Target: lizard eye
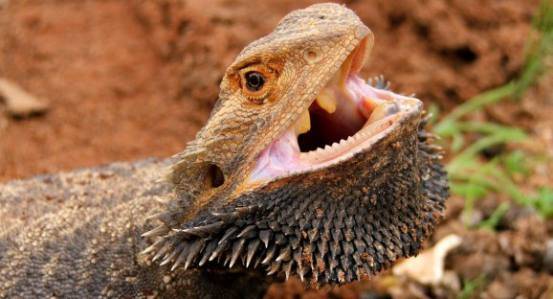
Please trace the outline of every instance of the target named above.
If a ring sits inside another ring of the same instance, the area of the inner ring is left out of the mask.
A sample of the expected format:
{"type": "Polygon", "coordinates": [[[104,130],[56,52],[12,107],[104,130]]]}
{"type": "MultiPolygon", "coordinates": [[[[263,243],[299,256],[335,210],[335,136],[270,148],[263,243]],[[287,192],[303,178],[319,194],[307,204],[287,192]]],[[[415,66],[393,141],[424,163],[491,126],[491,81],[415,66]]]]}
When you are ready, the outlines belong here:
{"type": "Polygon", "coordinates": [[[245,77],[246,81],[246,86],[250,91],[254,92],[258,91],[262,88],[265,83],[265,77],[260,73],[255,71],[251,71],[251,72],[246,73],[245,77]]]}
{"type": "Polygon", "coordinates": [[[276,71],[269,67],[261,64],[255,64],[257,65],[252,65],[240,70],[240,77],[242,92],[250,102],[257,104],[263,104],[270,96],[273,85],[276,78],[276,71]]]}

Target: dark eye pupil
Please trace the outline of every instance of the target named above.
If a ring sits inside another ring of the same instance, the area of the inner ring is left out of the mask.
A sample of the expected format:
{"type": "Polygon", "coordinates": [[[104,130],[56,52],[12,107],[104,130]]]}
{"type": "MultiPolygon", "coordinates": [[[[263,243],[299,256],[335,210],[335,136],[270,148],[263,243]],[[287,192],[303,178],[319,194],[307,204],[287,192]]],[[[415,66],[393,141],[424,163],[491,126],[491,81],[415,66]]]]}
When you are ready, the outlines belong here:
{"type": "Polygon", "coordinates": [[[264,79],[263,75],[258,72],[248,72],[245,76],[246,80],[246,84],[247,88],[251,91],[256,91],[260,90],[263,86],[265,82],[265,77],[264,79]]]}

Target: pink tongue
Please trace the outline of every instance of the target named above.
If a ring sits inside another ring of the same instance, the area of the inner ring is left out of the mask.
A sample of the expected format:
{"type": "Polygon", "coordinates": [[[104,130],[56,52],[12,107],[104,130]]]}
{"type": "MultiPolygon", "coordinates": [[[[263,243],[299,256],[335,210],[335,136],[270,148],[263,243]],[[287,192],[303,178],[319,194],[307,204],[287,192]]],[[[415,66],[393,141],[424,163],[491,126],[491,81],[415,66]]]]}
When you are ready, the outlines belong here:
{"type": "Polygon", "coordinates": [[[255,180],[259,179],[259,180],[271,178],[286,173],[286,171],[296,168],[301,165],[299,158],[300,150],[298,145],[296,136],[293,130],[292,130],[285,133],[282,137],[278,139],[266,149],[261,154],[257,163],[255,170],[252,172],[251,179],[255,180]]]}

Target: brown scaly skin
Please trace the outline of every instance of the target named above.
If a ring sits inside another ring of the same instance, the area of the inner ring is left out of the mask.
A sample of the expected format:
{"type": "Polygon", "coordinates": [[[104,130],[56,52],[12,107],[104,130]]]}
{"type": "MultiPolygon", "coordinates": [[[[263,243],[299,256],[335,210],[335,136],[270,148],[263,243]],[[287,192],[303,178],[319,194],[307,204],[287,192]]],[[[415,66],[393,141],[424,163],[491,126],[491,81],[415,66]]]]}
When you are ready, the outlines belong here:
{"type": "Polygon", "coordinates": [[[160,209],[162,205],[158,200],[173,198],[171,186],[157,180],[172,161],[167,160],[159,162],[117,163],[108,166],[53,175],[42,176],[27,180],[10,182],[0,186],[0,270],[0,298],[184,298],[259,298],[267,286],[262,276],[224,271],[175,271],[169,275],[167,270],[147,261],[139,252],[149,244],[139,234],[152,226],[145,225],[145,216],[160,209]]]}
{"type": "Polygon", "coordinates": [[[348,159],[324,168],[253,184],[247,180],[260,153],[272,142],[293,125],[354,49],[366,38],[368,47],[372,46],[372,33],[351,10],[335,4],[323,4],[292,12],[282,20],[274,32],[246,47],[228,69],[221,84],[220,98],[207,124],[183,152],[177,156],[170,179],[176,192],[172,193],[164,182],[147,187],[146,181],[129,181],[127,196],[109,201],[109,186],[96,186],[108,197],[85,209],[71,205],[38,220],[20,234],[14,228],[0,234],[0,273],[12,275],[0,286],[0,297],[19,295],[40,297],[52,295],[63,297],[97,296],[114,297],[176,296],[197,297],[259,297],[271,280],[296,275],[314,286],[325,283],[340,284],[370,276],[389,266],[398,259],[416,254],[440,217],[447,194],[446,176],[439,163],[439,155],[424,131],[420,105],[389,126],[389,132],[374,139],[372,145],[348,159]],[[264,72],[268,77],[266,93],[253,95],[244,92],[243,79],[244,69],[264,72]],[[163,208],[156,200],[162,198],[169,203],[163,208]],[[156,212],[151,222],[145,217],[156,212]]]}

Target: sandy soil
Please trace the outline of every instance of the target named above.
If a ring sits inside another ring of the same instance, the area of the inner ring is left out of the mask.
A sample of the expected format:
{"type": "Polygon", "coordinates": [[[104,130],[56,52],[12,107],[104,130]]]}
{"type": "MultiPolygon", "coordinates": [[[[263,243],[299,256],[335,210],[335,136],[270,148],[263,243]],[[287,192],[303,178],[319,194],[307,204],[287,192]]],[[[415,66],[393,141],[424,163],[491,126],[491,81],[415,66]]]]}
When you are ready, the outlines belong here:
{"type": "MultiPolygon", "coordinates": [[[[46,1],[0,1],[0,77],[7,77],[38,96],[48,99],[51,109],[43,116],[17,120],[0,113],[0,181],[123,160],[132,160],[154,156],[163,157],[179,152],[202,125],[217,97],[219,81],[225,68],[247,43],[271,31],[281,17],[291,10],[317,1],[268,0],[256,5],[244,0],[221,0],[185,1],[93,0],[73,1],[50,0],[46,1]]],[[[428,104],[435,103],[445,111],[486,89],[503,84],[516,75],[521,66],[525,40],[528,36],[532,14],[538,1],[502,0],[409,0],[403,1],[368,0],[364,1],[345,1],[375,33],[376,45],[369,65],[363,73],[368,76],[383,74],[391,81],[394,89],[406,93],[415,93],[428,104]]],[[[546,238],[553,238],[553,225],[522,209],[508,218],[501,232],[467,231],[458,221],[463,199],[451,198],[448,210],[448,219],[439,229],[433,241],[448,233],[457,232],[468,240],[448,258],[447,267],[455,272],[460,282],[473,279],[484,273],[488,279],[479,290],[483,298],[514,298],[518,293],[529,299],[552,294],[553,279],[544,261],[546,238]]],[[[410,281],[398,281],[384,273],[381,278],[330,291],[306,292],[296,280],[271,289],[268,298],[367,298],[454,297],[462,286],[427,288],[410,281]]],[[[545,144],[553,141],[549,110],[543,110],[544,105],[551,102],[551,78],[525,98],[522,105],[506,104],[488,113],[503,122],[521,124],[545,144]]],[[[482,206],[482,210],[489,211],[504,199],[492,197],[490,207],[482,206]]],[[[551,177],[536,178],[550,185],[551,177]]]]}

